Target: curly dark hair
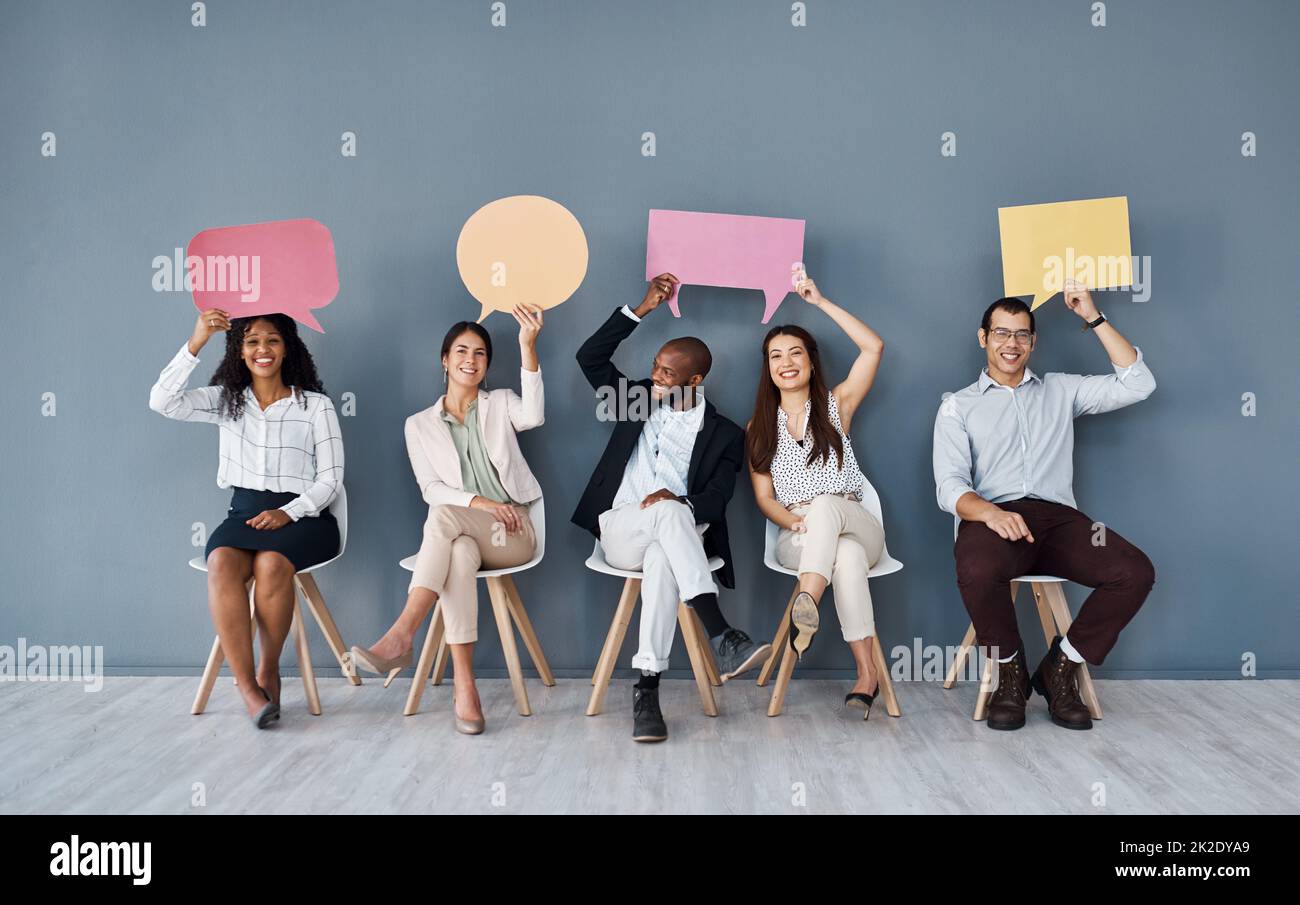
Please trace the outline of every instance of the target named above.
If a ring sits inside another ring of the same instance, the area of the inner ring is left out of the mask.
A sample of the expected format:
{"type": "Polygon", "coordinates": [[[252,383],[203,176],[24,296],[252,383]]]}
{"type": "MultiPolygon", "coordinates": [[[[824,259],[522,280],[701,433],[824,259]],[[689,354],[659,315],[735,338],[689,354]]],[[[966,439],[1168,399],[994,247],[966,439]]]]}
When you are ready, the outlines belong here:
{"type": "Polygon", "coordinates": [[[298,333],[295,321],[285,314],[269,314],[242,318],[232,318],[226,336],[226,346],[224,356],[211,378],[209,385],[221,387],[219,410],[233,420],[238,420],[242,417],[245,399],[244,390],[252,384],[252,376],[242,357],[242,346],[245,334],[253,322],[263,320],[270,322],[280,334],[285,344],[285,352],[280,374],[284,384],[292,389],[296,398],[305,409],[307,403],[302,391],[310,391],[325,394],[325,388],[319,377],[311,355],[298,333]]]}

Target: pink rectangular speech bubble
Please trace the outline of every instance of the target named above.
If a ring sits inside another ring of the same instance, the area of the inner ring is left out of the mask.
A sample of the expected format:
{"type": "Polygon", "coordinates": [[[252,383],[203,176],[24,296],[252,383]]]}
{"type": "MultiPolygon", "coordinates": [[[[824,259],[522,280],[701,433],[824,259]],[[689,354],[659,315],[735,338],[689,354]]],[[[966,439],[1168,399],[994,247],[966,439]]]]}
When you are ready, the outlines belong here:
{"type": "MultiPolygon", "coordinates": [[[[647,244],[646,280],[665,272],[671,272],[684,284],[755,289],[761,289],[766,297],[762,323],[766,325],[792,287],[792,265],[803,260],[805,220],[653,209],[649,213],[647,244]]],[[[677,295],[680,287],[676,287],[667,302],[674,315],[680,317],[677,295]]]]}
{"type": "Polygon", "coordinates": [[[329,305],[338,294],[339,282],[332,235],[325,225],[313,219],[296,219],[203,230],[192,238],[186,250],[186,286],[192,289],[194,302],[200,312],[218,306],[234,317],[244,317],[281,312],[319,332],[325,332],[310,310],[329,305]]]}

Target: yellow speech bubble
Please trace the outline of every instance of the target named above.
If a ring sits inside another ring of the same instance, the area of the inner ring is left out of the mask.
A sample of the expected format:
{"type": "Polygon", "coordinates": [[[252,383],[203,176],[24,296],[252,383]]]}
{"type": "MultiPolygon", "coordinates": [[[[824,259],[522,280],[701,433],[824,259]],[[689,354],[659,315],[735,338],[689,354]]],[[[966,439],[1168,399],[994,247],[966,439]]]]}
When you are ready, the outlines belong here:
{"type": "Polygon", "coordinates": [[[574,293],[585,278],[588,262],[588,247],[584,231],[575,216],[557,202],[541,196],[525,195],[501,198],[481,207],[464,223],[456,245],[457,268],[468,291],[482,306],[479,323],[494,310],[510,311],[517,304],[529,304],[545,309],[560,305],[574,293]]]}
{"type": "Polygon", "coordinates": [[[1132,261],[1127,196],[998,208],[1005,296],[1033,296],[1032,311],[1062,290],[1065,279],[1075,279],[1092,290],[1132,285],[1132,261]]]}

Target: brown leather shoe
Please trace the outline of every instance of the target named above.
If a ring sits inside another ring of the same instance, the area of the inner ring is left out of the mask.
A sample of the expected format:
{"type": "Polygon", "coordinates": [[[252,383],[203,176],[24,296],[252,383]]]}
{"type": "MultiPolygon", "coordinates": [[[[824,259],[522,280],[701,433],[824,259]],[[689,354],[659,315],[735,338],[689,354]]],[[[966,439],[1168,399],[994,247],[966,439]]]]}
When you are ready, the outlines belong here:
{"type": "Polygon", "coordinates": [[[1078,664],[1071,660],[1060,648],[1061,636],[1056,636],[1046,654],[1031,679],[1032,688],[1047,699],[1052,722],[1067,729],[1085,730],[1093,728],[1090,715],[1079,694],[1077,683],[1078,664]]]}
{"type": "Polygon", "coordinates": [[[1025,654],[1022,647],[1011,661],[998,663],[998,683],[989,700],[986,719],[988,728],[996,730],[1013,730],[1021,728],[1025,723],[1025,712],[1027,700],[1031,693],[1030,682],[1025,664],[1025,654]]]}

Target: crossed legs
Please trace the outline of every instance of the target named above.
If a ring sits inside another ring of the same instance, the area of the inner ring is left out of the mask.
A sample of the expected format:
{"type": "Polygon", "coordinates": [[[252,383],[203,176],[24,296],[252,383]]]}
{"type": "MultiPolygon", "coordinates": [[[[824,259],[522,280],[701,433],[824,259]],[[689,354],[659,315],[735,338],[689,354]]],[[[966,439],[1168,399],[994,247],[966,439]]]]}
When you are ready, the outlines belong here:
{"type": "Polygon", "coordinates": [[[885,535],[881,524],[857,502],[841,496],[823,495],[791,511],[804,520],[804,531],[800,533],[782,529],[778,538],[777,559],[785,567],[799,571],[797,591],[807,593],[817,605],[831,582],[835,585],[835,604],[843,635],[851,650],[857,670],[857,680],[850,691],[874,694],[879,685],[872,653],[872,639],[875,633],[874,618],[867,576],[870,569],[882,556],[885,535]]]}
{"type": "Polygon", "coordinates": [[[484,718],[473,672],[473,657],[477,634],[477,573],[481,566],[502,568],[523,564],[532,557],[536,542],[533,526],[525,510],[520,507],[522,530],[509,535],[491,512],[461,506],[431,505],[403,611],[384,636],[369,649],[377,656],[388,660],[412,652],[415,633],[437,601],[441,600],[447,642],[453,662],[456,716],[471,721],[484,718]]]}
{"type": "Polygon", "coordinates": [[[636,501],[600,515],[600,540],[607,562],[616,568],[643,571],[642,596],[638,651],[631,664],[635,668],[654,673],[665,672],[677,623],[678,602],[717,592],[701,539],[702,527],[695,524],[693,513],[684,503],[664,500],[642,509],[636,501]]]}

